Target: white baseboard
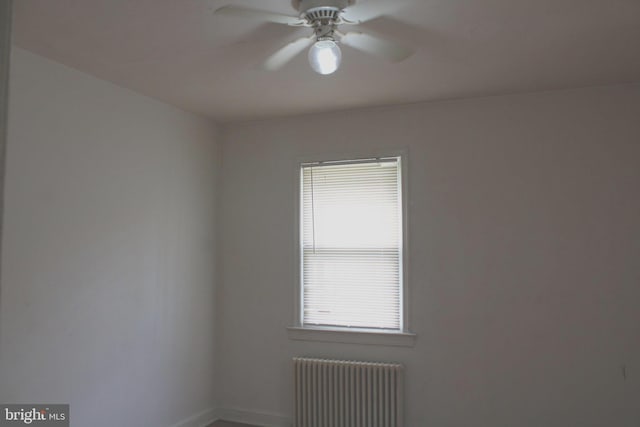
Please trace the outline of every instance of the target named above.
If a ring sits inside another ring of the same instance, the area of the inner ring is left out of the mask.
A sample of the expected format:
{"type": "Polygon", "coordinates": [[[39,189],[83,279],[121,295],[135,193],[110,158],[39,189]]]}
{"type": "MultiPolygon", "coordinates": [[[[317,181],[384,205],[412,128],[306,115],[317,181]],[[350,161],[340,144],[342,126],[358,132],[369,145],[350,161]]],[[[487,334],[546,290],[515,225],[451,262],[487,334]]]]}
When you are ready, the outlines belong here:
{"type": "Polygon", "coordinates": [[[292,427],[292,421],[290,418],[272,414],[259,413],[248,411],[235,409],[219,408],[216,412],[219,419],[229,421],[249,424],[264,427],[292,427]]]}
{"type": "Polygon", "coordinates": [[[194,415],[181,421],[171,427],[207,427],[215,421],[219,419],[218,412],[215,408],[210,408],[194,415]]]}

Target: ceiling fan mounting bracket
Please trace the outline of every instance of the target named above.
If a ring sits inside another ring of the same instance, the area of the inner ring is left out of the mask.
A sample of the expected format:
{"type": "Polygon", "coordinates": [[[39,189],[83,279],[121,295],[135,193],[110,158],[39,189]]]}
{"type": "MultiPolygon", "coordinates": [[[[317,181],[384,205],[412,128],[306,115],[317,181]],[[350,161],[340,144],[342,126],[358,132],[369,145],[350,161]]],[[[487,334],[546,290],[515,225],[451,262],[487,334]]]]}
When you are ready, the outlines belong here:
{"type": "Polygon", "coordinates": [[[299,12],[301,17],[308,11],[315,8],[334,8],[340,10],[340,11],[351,5],[355,3],[355,0],[292,0],[292,4],[293,8],[299,12]]]}

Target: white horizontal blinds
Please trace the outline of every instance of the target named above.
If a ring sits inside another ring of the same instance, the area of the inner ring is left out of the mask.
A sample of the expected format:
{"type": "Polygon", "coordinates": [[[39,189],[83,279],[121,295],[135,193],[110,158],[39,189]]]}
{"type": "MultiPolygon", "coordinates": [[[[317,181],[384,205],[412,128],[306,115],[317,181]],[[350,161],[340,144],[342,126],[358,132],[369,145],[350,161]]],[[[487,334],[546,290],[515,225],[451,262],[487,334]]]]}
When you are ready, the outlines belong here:
{"type": "Polygon", "coordinates": [[[401,226],[399,158],[328,164],[304,165],[302,169],[302,260],[303,324],[314,325],[390,329],[400,330],[401,270],[401,226]]]}

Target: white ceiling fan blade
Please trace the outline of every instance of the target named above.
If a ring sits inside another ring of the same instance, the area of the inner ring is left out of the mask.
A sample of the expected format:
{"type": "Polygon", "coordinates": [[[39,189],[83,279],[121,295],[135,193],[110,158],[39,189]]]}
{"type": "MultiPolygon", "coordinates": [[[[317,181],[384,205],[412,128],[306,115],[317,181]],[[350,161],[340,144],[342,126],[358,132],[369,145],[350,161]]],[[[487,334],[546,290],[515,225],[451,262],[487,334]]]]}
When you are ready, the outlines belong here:
{"type": "Polygon", "coordinates": [[[294,26],[304,25],[305,21],[297,17],[285,15],[257,9],[247,8],[239,6],[227,5],[215,10],[214,14],[240,17],[251,18],[263,21],[294,26]]]}
{"type": "Polygon", "coordinates": [[[273,54],[263,63],[262,68],[271,71],[275,71],[281,68],[313,43],[315,39],[315,35],[311,37],[304,37],[296,40],[288,44],[273,54]]]}
{"type": "Polygon", "coordinates": [[[415,2],[415,0],[369,0],[365,2],[358,2],[355,4],[344,9],[342,16],[347,22],[357,24],[367,22],[382,16],[392,14],[403,7],[407,5],[415,2]]]}
{"type": "Polygon", "coordinates": [[[369,35],[357,32],[350,32],[341,36],[341,43],[361,51],[382,57],[392,62],[399,62],[411,56],[414,52],[414,50],[408,47],[397,44],[393,42],[369,35]]]}

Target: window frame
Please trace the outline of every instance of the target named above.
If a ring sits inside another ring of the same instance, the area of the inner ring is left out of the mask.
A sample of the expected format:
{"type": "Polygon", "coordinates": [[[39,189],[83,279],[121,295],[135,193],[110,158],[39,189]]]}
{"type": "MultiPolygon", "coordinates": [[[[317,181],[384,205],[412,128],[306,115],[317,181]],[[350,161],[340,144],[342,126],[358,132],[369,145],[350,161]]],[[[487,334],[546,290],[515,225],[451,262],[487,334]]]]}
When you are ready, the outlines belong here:
{"type": "Polygon", "coordinates": [[[293,325],[287,328],[290,339],[361,344],[374,344],[398,346],[414,346],[416,335],[410,332],[410,318],[409,314],[410,288],[409,266],[408,175],[408,149],[395,149],[393,150],[373,150],[366,152],[325,155],[311,155],[297,158],[294,167],[294,241],[293,245],[294,255],[294,275],[293,279],[294,287],[294,314],[293,325]],[[301,177],[303,164],[319,162],[344,162],[391,157],[399,158],[401,200],[402,240],[401,249],[402,253],[401,272],[400,330],[394,330],[345,327],[303,325],[303,296],[301,234],[301,215],[302,181],[301,177]]]}

